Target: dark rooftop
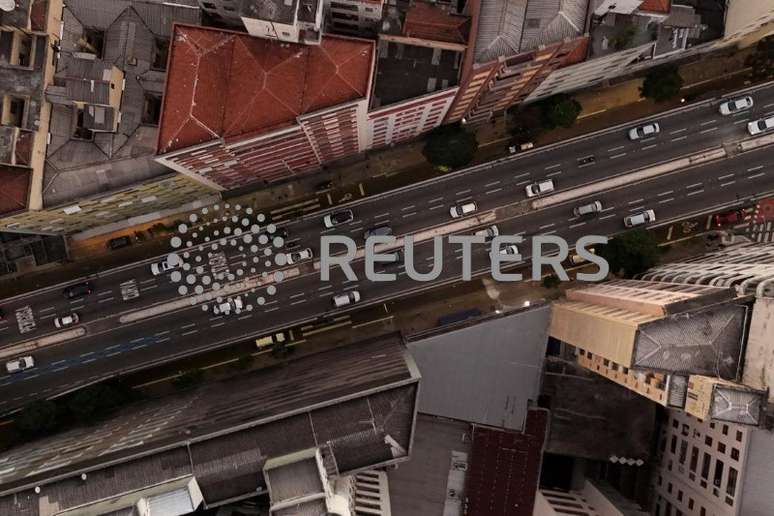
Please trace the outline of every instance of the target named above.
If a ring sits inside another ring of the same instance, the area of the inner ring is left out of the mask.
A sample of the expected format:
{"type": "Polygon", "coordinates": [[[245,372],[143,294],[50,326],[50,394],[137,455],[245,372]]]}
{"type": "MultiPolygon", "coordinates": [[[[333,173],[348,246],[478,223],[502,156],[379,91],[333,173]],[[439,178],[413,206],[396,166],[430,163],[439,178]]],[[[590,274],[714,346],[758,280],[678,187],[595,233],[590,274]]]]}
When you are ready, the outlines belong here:
{"type": "Polygon", "coordinates": [[[408,37],[466,45],[471,26],[471,19],[467,16],[456,14],[439,4],[416,1],[411,4],[406,13],[403,28],[403,34],[408,37]]]}
{"type": "Polygon", "coordinates": [[[240,12],[245,18],[252,18],[290,25],[294,23],[298,0],[242,0],[240,12]]]}
{"type": "Polygon", "coordinates": [[[389,335],[376,340],[301,358],[283,366],[249,373],[164,399],[136,404],[95,427],[80,428],[21,446],[0,455],[0,515],[38,516],[41,503],[57,504],[62,509],[120,494],[189,473],[195,477],[207,502],[213,503],[266,490],[263,467],[267,459],[317,447],[329,474],[342,474],[406,459],[411,446],[419,375],[397,335],[389,335]],[[78,476],[88,470],[88,480],[84,483],[78,476]],[[33,486],[41,486],[42,494],[34,494],[33,486]]]}

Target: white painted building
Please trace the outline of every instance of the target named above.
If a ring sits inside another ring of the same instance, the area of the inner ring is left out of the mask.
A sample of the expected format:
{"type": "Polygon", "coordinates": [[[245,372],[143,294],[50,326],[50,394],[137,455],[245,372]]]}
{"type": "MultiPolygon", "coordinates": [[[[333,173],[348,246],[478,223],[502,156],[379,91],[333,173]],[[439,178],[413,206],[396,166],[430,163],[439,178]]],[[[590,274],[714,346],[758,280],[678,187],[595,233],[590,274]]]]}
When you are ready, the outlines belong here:
{"type": "Polygon", "coordinates": [[[635,503],[626,499],[607,485],[586,479],[580,491],[564,491],[542,488],[537,491],[532,516],[647,516],[646,512],[642,511],[635,503]]]}

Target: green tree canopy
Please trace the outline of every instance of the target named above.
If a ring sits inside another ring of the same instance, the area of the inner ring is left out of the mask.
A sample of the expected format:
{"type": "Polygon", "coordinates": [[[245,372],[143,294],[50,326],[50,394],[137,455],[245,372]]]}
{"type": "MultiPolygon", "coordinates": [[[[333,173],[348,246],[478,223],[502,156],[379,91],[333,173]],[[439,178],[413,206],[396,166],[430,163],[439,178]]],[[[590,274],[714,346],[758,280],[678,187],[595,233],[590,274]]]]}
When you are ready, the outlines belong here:
{"type": "Polygon", "coordinates": [[[541,113],[539,107],[533,104],[527,106],[522,109],[514,109],[508,112],[508,128],[510,133],[513,137],[513,143],[517,145],[534,141],[543,131],[541,117],[541,113]]]}
{"type": "Polygon", "coordinates": [[[34,436],[45,434],[53,430],[57,424],[57,407],[54,402],[46,400],[40,400],[32,403],[23,408],[15,418],[16,427],[22,432],[29,435],[34,436]]]}
{"type": "Polygon", "coordinates": [[[542,123],[545,128],[550,130],[559,127],[568,128],[572,126],[575,122],[582,109],[581,104],[576,100],[565,94],[559,94],[548,98],[540,102],[542,123]]]}
{"type": "Polygon", "coordinates": [[[605,245],[599,246],[597,253],[608,261],[611,272],[625,277],[630,278],[645,271],[658,263],[660,253],[660,249],[653,234],[643,229],[635,229],[616,236],[605,245]]]}
{"type": "Polygon", "coordinates": [[[471,162],[478,148],[478,143],[475,135],[458,124],[439,126],[429,134],[422,152],[428,162],[437,167],[459,168],[471,162]]]}
{"type": "Polygon", "coordinates": [[[761,40],[757,43],[755,51],[749,56],[746,63],[751,69],[751,78],[756,81],[762,81],[774,78],[774,36],[770,36],[761,40]]]}
{"type": "Polygon", "coordinates": [[[665,65],[651,69],[646,76],[640,89],[640,93],[642,97],[651,99],[660,102],[666,101],[679,95],[683,84],[683,80],[676,65],[665,65]]]}

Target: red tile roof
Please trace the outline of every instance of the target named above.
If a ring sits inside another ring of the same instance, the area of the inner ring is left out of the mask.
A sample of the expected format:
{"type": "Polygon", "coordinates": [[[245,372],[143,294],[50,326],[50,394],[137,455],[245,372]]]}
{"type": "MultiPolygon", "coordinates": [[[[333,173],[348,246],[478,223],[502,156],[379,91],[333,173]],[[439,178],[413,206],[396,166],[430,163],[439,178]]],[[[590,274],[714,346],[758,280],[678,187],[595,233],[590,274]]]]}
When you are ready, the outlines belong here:
{"type": "Polygon", "coordinates": [[[0,193],[0,214],[5,215],[21,211],[26,209],[29,192],[32,171],[28,168],[0,165],[0,193]]]}
{"type": "Polygon", "coordinates": [[[638,8],[641,11],[655,12],[664,13],[669,13],[671,6],[671,0],[644,0],[638,8]]]}
{"type": "Polygon", "coordinates": [[[560,66],[567,66],[581,62],[586,60],[588,50],[588,46],[590,39],[588,36],[583,36],[576,39],[576,46],[570,53],[566,55],[560,66]]]}
{"type": "Polygon", "coordinates": [[[175,25],[170,54],[166,88],[159,130],[158,152],[163,153],[220,138],[233,138],[249,133],[254,134],[292,124],[297,116],[368,96],[374,48],[373,42],[336,36],[323,36],[320,46],[281,43],[234,32],[188,25],[175,25]]]}
{"type": "Polygon", "coordinates": [[[469,500],[467,516],[532,516],[535,496],[538,486],[543,446],[545,440],[548,421],[548,412],[541,409],[528,410],[524,433],[520,433],[491,427],[473,426],[472,459],[466,482],[466,493],[469,500]]]}
{"type": "Polygon", "coordinates": [[[451,14],[438,6],[422,2],[414,2],[406,13],[403,35],[408,37],[453,43],[466,44],[471,25],[469,17],[461,15],[451,14]]]}

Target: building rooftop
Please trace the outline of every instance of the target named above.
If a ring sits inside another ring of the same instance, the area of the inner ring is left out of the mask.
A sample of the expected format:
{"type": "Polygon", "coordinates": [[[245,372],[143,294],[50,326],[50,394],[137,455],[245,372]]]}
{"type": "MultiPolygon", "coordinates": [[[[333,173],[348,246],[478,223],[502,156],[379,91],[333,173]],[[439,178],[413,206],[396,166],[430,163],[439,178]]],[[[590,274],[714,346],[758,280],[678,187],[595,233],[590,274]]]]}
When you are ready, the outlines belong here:
{"type": "Polygon", "coordinates": [[[175,29],[170,53],[169,68],[158,142],[158,153],[164,153],[221,138],[234,138],[250,133],[254,134],[293,124],[298,116],[368,96],[373,55],[373,42],[330,35],[323,37],[319,45],[288,44],[250,36],[242,33],[179,24],[175,29]]]}
{"type": "Polygon", "coordinates": [[[539,482],[543,447],[545,440],[549,417],[548,412],[541,409],[532,409],[528,411],[524,432],[515,432],[489,427],[474,425],[472,436],[472,459],[468,470],[466,486],[467,506],[467,514],[478,516],[532,516],[535,497],[539,482]]]}
{"type": "Polygon", "coordinates": [[[584,34],[589,0],[530,0],[527,4],[524,27],[520,47],[521,52],[533,50],[542,45],[548,45],[561,41],[566,38],[574,38],[584,34]]]}
{"type": "Polygon", "coordinates": [[[285,24],[293,24],[298,4],[298,0],[241,0],[239,11],[241,15],[245,17],[275,22],[285,24]]]}
{"type": "Polygon", "coordinates": [[[550,308],[545,306],[471,323],[462,328],[413,340],[407,345],[423,376],[423,384],[419,403],[421,412],[466,421],[518,430],[522,430],[529,401],[538,399],[541,371],[546,347],[550,308]]]}
{"type": "Polygon", "coordinates": [[[381,38],[378,43],[378,57],[376,65],[375,83],[371,107],[375,108],[418,97],[458,85],[463,52],[459,51],[409,44],[381,38]]]}
{"type": "Polygon", "coordinates": [[[0,188],[0,215],[5,215],[21,211],[26,209],[31,180],[31,170],[26,168],[20,167],[0,165],[0,184],[2,184],[2,188],[0,188]]]}
{"type": "Polygon", "coordinates": [[[671,6],[671,0],[645,0],[639,5],[638,10],[642,11],[660,13],[669,13],[671,6]]]}
{"type": "Polygon", "coordinates": [[[262,468],[268,459],[311,448],[319,449],[328,475],[343,474],[406,459],[411,448],[419,374],[397,335],[389,335],[373,341],[300,358],[282,366],[253,372],[159,400],[138,403],[93,427],[78,428],[12,449],[0,455],[0,513],[21,516],[43,516],[43,507],[56,505],[60,510],[139,489],[185,475],[194,475],[208,504],[267,490],[262,468]],[[84,483],[79,475],[88,470],[88,478],[84,483]],[[35,486],[42,487],[40,496],[32,491],[35,486]]]}
{"type": "Polygon", "coordinates": [[[450,12],[439,5],[418,1],[411,4],[407,10],[403,27],[403,35],[413,38],[462,44],[467,44],[471,21],[469,17],[450,12]]]}
{"type": "Polygon", "coordinates": [[[44,205],[57,206],[82,198],[101,194],[169,173],[168,169],[153,161],[158,129],[158,116],[166,73],[166,53],[174,22],[199,23],[201,14],[196,0],[177,0],[173,3],[160,0],[67,0],[63,13],[64,30],[61,43],[62,51],[57,67],[54,85],[46,91],[52,104],[50,133],[43,187],[44,205]],[[110,108],[110,98],[116,91],[123,84],[119,102],[110,108]],[[73,102],[91,103],[80,111],[73,102]]]}

